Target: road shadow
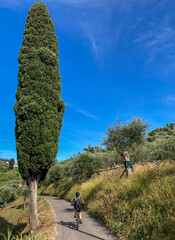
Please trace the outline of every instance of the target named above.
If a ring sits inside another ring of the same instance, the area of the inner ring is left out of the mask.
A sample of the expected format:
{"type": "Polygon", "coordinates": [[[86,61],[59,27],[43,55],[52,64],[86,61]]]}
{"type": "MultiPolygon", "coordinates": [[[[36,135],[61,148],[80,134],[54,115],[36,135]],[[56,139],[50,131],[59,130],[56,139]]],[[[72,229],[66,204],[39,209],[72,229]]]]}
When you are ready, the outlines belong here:
{"type": "Polygon", "coordinates": [[[72,212],[73,214],[74,210],[73,208],[66,208],[65,207],[64,212],[72,212]]]}
{"type": "Polygon", "coordinates": [[[67,222],[62,221],[58,222],[55,223],[59,223],[57,224],[70,228],[74,230],[76,230],[76,223],[74,222],[67,222]]]}
{"type": "MultiPolygon", "coordinates": [[[[56,223],[63,226],[73,230],[77,231],[76,228],[76,223],[72,222],[67,222],[62,221],[58,222],[54,222],[56,223]]],[[[95,239],[103,240],[107,240],[106,239],[99,237],[89,233],[85,232],[81,230],[77,230],[80,232],[91,237],[95,239]]]]}
{"type": "Polygon", "coordinates": [[[52,200],[63,200],[57,197],[53,197],[52,200]]]}

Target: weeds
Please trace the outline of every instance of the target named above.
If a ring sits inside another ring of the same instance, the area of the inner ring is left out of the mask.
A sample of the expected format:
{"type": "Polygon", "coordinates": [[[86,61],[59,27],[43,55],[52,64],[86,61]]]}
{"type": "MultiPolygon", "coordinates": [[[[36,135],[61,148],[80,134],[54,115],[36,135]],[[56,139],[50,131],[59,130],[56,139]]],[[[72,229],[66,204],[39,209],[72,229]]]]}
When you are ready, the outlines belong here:
{"type": "MultiPolygon", "coordinates": [[[[4,238],[1,240],[42,240],[44,239],[39,238],[41,237],[36,237],[35,238],[34,233],[32,230],[30,236],[22,236],[22,233],[19,238],[19,236],[12,236],[12,232],[9,228],[8,230],[8,233],[6,237],[4,234],[2,234],[0,235],[4,238]]],[[[50,240],[48,238],[44,240],[46,240],[50,240]]]]}
{"type": "MultiPolygon", "coordinates": [[[[97,218],[104,222],[120,240],[174,240],[175,232],[175,162],[156,163],[150,163],[142,165],[137,164],[134,168],[134,173],[132,178],[120,178],[122,170],[119,169],[104,173],[99,176],[95,175],[89,180],[83,183],[74,184],[69,191],[67,187],[64,192],[64,182],[61,183],[61,192],[59,188],[59,184],[55,185],[52,191],[63,194],[66,199],[71,201],[73,199],[75,192],[79,191],[86,204],[86,207],[89,212],[97,218]]],[[[49,188],[46,189],[49,193],[49,188]]]]}

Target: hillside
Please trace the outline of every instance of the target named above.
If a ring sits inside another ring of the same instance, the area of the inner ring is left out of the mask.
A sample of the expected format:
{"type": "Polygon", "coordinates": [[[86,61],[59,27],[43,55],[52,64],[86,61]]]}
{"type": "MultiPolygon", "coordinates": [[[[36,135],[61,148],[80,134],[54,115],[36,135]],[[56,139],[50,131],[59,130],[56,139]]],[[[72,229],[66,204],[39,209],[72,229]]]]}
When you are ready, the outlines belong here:
{"type": "Polygon", "coordinates": [[[119,178],[122,170],[114,170],[104,173],[99,176],[95,174],[91,179],[83,183],[74,184],[69,182],[68,179],[64,179],[57,183],[53,184],[48,187],[41,187],[41,194],[49,194],[63,197],[69,201],[72,200],[76,191],[80,192],[82,197],[86,203],[86,209],[97,218],[104,222],[119,239],[128,240],[136,240],[147,239],[152,240],[159,239],[174,240],[175,232],[175,169],[175,162],[158,163],[150,163],[143,165],[136,164],[133,177],[129,179],[125,177],[119,178]]]}
{"type": "Polygon", "coordinates": [[[0,160],[0,171],[7,171],[9,167],[9,166],[6,162],[1,159],[0,160]]]}

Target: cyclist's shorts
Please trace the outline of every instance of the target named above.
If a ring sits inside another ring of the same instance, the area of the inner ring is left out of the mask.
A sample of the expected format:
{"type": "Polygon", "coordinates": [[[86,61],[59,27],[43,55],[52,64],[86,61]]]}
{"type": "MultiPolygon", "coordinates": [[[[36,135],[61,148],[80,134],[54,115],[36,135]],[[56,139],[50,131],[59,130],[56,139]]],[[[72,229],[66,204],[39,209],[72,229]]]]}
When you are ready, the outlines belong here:
{"type": "Polygon", "coordinates": [[[77,212],[81,212],[82,210],[81,206],[74,206],[74,208],[77,212]]]}

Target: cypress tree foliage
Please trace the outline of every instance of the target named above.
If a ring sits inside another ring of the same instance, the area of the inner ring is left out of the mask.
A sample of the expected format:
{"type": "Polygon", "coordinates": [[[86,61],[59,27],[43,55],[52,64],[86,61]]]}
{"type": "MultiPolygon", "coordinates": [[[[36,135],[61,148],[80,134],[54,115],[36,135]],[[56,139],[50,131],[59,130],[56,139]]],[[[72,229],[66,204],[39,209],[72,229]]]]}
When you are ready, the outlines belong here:
{"type": "Polygon", "coordinates": [[[14,158],[10,159],[9,164],[9,169],[12,170],[14,166],[14,159],[12,159],[14,158]]]}
{"type": "Polygon", "coordinates": [[[59,72],[58,49],[58,40],[55,34],[55,28],[47,8],[43,3],[35,3],[29,10],[25,27],[22,47],[21,47],[18,59],[19,60],[18,87],[16,93],[16,98],[17,100],[14,107],[16,118],[16,126],[15,130],[16,140],[17,155],[20,174],[27,183],[29,187],[30,227],[31,229],[35,229],[38,225],[37,208],[37,187],[38,181],[44,178],[47,172],[54,162],[58,149],[58,143],[64,111],[64,103],[61,99],[61,80],[59,72]]]}

